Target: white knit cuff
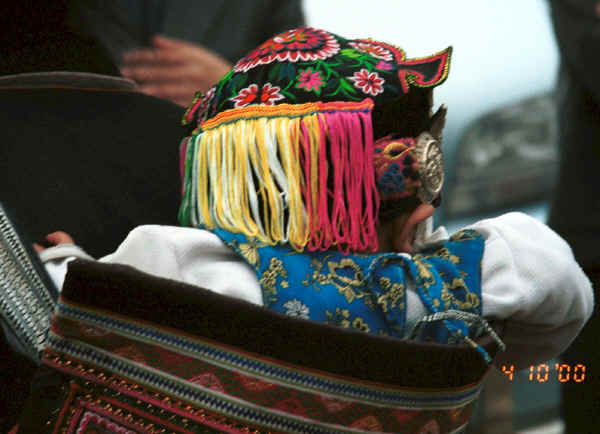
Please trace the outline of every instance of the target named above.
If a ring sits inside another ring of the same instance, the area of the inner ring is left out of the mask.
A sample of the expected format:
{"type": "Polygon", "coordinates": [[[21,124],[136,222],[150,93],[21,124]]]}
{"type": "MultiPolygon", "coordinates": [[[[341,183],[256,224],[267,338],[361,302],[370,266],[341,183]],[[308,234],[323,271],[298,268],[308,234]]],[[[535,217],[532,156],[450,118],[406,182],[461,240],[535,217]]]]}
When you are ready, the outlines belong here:
{"type": "Polygon", "coordinates": [[[66,258],[73,257],[81,259],[93,260],[95,259],[88,254],[80,247],[74,244],[60,244],[55,246],[47,248],[39,253],[39,257],[44,264],[50,261],[61,260],[66,258]]]}

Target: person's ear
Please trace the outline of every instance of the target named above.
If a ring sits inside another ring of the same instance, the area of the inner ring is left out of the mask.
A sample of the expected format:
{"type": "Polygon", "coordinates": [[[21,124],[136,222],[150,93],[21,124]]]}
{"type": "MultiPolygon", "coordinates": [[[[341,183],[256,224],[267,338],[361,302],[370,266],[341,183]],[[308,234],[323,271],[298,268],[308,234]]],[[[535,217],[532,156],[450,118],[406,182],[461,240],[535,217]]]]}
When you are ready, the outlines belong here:
{"type": "Polygon", "coordinates": [[[435,208],[429,204],[419,204],[409,216],[407,220],[404,222],[397,220],[398,225],[402,224],[402,227],[398,227],[394,232],[395,234],[393,242],[394,250],[398,252],[412,253],[412,247],[414,240],[417,227],[418,224],[433,215],[435,208]]]}

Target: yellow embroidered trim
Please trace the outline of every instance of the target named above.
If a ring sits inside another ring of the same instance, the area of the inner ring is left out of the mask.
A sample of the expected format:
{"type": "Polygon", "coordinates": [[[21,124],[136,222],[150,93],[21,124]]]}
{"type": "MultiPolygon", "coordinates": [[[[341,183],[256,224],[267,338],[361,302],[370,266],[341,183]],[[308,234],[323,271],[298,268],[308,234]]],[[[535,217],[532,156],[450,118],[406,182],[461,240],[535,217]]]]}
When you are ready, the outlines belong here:
{"type": "Polygon", "coordinates": [[[206,131],[226,123],[246,119],[250,119],[262,117],[286,117],[290,118],[309,115],[317,112],[338,111],[344,111],[371,110],[374,104],[370,97],[360,102],[320,102],[300,104],[257,105],[251,105],[246,107],[230,109],[222,112],[201,124],[202,130],[206,131]]]}

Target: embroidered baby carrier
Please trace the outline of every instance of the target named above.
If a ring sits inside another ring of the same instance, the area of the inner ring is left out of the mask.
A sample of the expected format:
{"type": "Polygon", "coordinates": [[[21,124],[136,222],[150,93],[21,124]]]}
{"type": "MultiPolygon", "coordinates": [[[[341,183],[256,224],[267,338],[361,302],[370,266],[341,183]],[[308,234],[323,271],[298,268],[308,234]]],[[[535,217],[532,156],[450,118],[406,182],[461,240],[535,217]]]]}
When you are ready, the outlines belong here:
{"type": "Polygon", "coordinates": [[[33,383],[32,395],[20,421],[21,431],[78,433],[247,432],[340,433],[344,432],[455,433],[464,431],[491,360],[501,346],[492,330],[478,320],[481,313],[480,260],[484,248],[479,234],[466,231],[411,256],[392,253],[377,254],[376,223],[381,216],[393,216],[403,201],[416,197],[423,203],[437,203],[443,179],[439,136],[433,128],[405,138],[383,128],[376,110],[412,92],[442,83],[448,72],[450,49],[424,59],[410,59],[396,46],[369,40],[348,40],[324,31],[305,27],[277,35],[246,56],[208,93],[197,97],[183,120],[195,130],[182,143],[183,198],[179,216],[182,224],[213,230],[256,270],[266,307],[259,307],[194,286],[154,277],[125,266],[79,261],[71,262],[47,338],[41,369],[33,383]],[[406,324],[407,287],[411,281],[427,314],[411,327],[406,324]]]}
{"type": "MultiPolygon", "coordinates": [[[[459,433],[466,427],[488,367],[481,355],[464,343],[446,345],[386,337],[289,316],[193,286],[145,274],[127,266],[80,261],[71,262],[48,337],[42,367],[33,385],[32,394],[20,422],[20,432],[110,433],[281,433],[343,433],[376,432],[399,433],[459,433]]],[[[488,336],[476,339],[479,346],[492,356],[498,349],[497,343],[488,336]]]]}

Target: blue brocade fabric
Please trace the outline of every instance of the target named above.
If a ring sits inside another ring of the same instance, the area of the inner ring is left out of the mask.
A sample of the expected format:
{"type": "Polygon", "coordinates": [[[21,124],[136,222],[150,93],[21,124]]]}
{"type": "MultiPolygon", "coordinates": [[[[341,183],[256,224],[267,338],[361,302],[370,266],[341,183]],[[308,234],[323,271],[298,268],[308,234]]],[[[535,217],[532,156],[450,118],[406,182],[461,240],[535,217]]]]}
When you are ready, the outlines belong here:
{"type": "MultiPolygon", "coordinates": [[[[413,280],[420,299],[430,314],[452,310],[461,311],[480,316],[482,311],[481,292],[481,263],[484,247],[483,237],[475,231],[467,230],[459,232],[446,241],[413,255],[390,253],[345,255],[336,250],[309,252],[297,252],[288,244],[269,245],[248,237],[221,229],[211,230],[239,254],[256,272],[262,290],[264,306],[288,315],[377,334],[401,337],[406,336],[406,296],[407,280],[413,280]]],[[[450,319],[426,324],[416,337],[421,340],[442,343],[457,343],[472,338],[475,331],[463,320],[450,319]]]]}

